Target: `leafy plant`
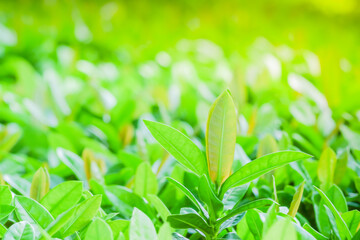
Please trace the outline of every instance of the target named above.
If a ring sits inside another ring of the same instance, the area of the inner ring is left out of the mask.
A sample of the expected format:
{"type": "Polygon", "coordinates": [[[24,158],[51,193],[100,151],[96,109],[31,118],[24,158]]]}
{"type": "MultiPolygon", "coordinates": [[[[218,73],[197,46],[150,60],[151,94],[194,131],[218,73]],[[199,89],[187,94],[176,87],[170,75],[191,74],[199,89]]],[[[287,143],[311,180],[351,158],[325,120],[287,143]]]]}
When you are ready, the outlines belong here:
{"type": "MultiPolygon", "coordinates": [[[[201,150],[185,136],[175,129],[155,122],[145,121],[146,126],[163,147],[179,161],[184,166],[198,175],[200,179],[197,192],[201,202],[183,185],[172,179],[171,180],[194,204],[198,211],[186,212],[182,214],[171,215],[167,218],[172,227],[181,229],[194,228],[207,239],[216,239],[222,230],[238,223],[238,219],[229,223],[229,220],[237,217],[244,212],[248,211],[247,215],[247,219],[261,218],[259,216],[255,217],[257,212],[250,209],[263,207],[278,203],[270,199],[265,199],[257,200],[247,203],[242,203],[240,198],[232,210],[224,211],[224,196],[230,190],[234,188],[245,184],[254,180],[262,175],[288,163],[295,161],[309,159],[310,155],[301,152],[291,151],[283,151],[265,155],[243,166],[238,170],[230,174],[234,156],[236,137],[236,124],[237,120],[235,107],[230,92],[227,90],[215,101],[210,110],[206,132],[206,148],[208,171],[204,167],[205,163],[203,159],[201,150]]],[[[255,235],[258,240],[262,235],[255,235]]]]}
{"type": "Polygon", "coordinates": [[[141,239],[176,240],[228,239],[239,240],[287,239],[296,240],[360,240],[360,147],[359,68],[358,4],[355,0],[332,1],[253,1],[240,4],[238,0],[215,1],[111,1],[22,1],[0,1],[0,239],[50,240],[104,240],[134,240],[141,239]]]}

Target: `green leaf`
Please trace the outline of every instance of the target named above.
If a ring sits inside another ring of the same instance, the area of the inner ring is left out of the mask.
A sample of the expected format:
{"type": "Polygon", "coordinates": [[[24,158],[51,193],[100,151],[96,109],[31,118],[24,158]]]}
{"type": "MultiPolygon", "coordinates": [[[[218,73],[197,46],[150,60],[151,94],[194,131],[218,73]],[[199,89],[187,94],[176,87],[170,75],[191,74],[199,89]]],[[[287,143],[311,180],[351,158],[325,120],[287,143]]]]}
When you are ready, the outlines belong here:
{"type": "Polygon", "coordinates": [[[188,213],[186,214],[178,214],[170,215],[167,219],[171,226],[172,227],[176,229],[184,229],[191,228],[196,229],[200,231],[206,235],[212,233],[212,229],[210,227],[202,217],[195,213],[188,213]]]}
{"type": "Polygon", "coordinates": [[[296,145],[300,146],[300,149],[302,149],[307,152],[315,156],[315,157],[319,157],[321,153],[322,152],[311,143],[311,142],[301,135],[297,133],[293,133],[292,136],[293,139],[296,144],[296,145]]]}
{"type": "Polygon", "coordinates": [[[351,148],[358,150],[360,150],[360,135],[359,133],[352,130],[348,127],[344,125],[343,124],[340,128],[342,133],[344,137],[347,141],[351,148]]]}
{"type": "Polygon", "coordinates": [[[285,219],[277,222],[273,225],[265,235],[263,239],[264,240],[275,240],[273,239],[280,240],[297,240],[297,236],[295,227],[293,225],[290,220],[285,220],[285,219]]]}
{"type": "Polygon", "coordinates": [[[189,240],[189,239],[176,232],[174,232],[172,236],[173,240],[189,240]]]}
{"type": "Polygon", "coordinates": [[[9,216],[13,211],[16,208],[10,205],[0,205],[0,221],[1,221],[5,218],[9,216]]]}
{"type": "Polygon", "coordinates": [[[225,221],[230,218],[235,216],[250,209],[258,208],[270,205],[275,203],[276,204],[272,199],[260,199],[242,205],[232,210],[228,213],[222,218],[218,220],[216,224],[219,225],[220,225],[225,221]]]}
{"type": "Polygon", "coordinates": [[[121,219],[117,219],[119,220],[116,220],[108,222],[109,225],[112,230],[114,238],[115,239],[119,239],[121,234],[128,236],[129,235],[128,231],[129,232],[130,221],[121,219]]]}
{"type": "Polygon", "coordinates": [[[329,239],[314,229],[307,223],[305,223],[303,227],[306,231],[307,231],[317,240],[327,240],[329,239]]]}
{"type": "Polygon", "coordinates": [[[206,210],[203,207],[191,192],[184,186],[179,182],[172,178],[168,177],[167,178],[168,180],[184,193],[198,209],[199,210],[203,213],[204,216],[208,215],[207,214],[206,210]]]}
{"type": "Polygon", "coordinates": [[[76,207],[72,217],[71,218],[62,228],[60,231],[62,236],[65,237],[70,235],[86,226],[97,213],[100,207],[101,203],[101,195],[96,195],[87,199],[76,207]]]}
{"type": "Polygon", "coordinates": [[[160,227],[158,235],[158,239],[163,240],[172,240],[172,234],[173,230],[170,226],[169,223],[165,222],[167,223],[165,223],[160,227]]]}
{"type": "Polygon", "coordinates": [[[260,140],[257,153],[257,158],[258,158],[265,155],[276,152],[279,150],[277,143],[275,139],[272,135],[269,134],[264,137],[264,138],[260,140]]]}
{"type": "Polygon", "coordinates": [[[327,196],[336,208],[340,213],[344,213],[348,211],[348,208],[346,199],[342,191],[338,186],[334,185],[332,185],[326,192],[326,196],[327,196]]]}
{"type": "Polygon", "coordinates": [[[203,154],[199,148],[186,136],[177,130],[169,126],[160,123],[144,120],[145,124],[153,136],[173,157],[183,165],[190,170],[200,176],[207,173],[206,161],[203,154]]]}
{"type": "Polygon", "coordinates": [[[7,232],[7,228],[2,224],[0,222],[0,238],[3,238],[4,234],[7,232]]]}
{"type": "Polygon", "coordinates": [[[142,197],[146,197],[149,194],[156,194],[158,190],[158,185],[156,176],[153,172],[148,162],[142,162],[138,167],[136,171],[134,185],[134,193],[135,193],[142,197]]]}
{"type": "Polygon", "coordinates": [[[28,195],[30,191],[31,184],[25,179],[20,177],[19,175],[4,175],[4,179],[11,187],[15,189],[20,193],[25,196],[29,196],[28,195]]]}
{"type": "MultiPolygon", "coordinates": [[[[272,180],[273,180],[272,182],[273,186],[273,190],[274,198],[275,202],[278,202],[278,196],[276,187],[276,183],[274,175],[272,175],[272,180]]],[[[277,206],[275,206],[275,211],[277,212],[279,211],[279,207],[277,206]]]]}
{"type": "Polygon", "coordinates": [[[148,198],[150,202],[155,208],[161,217],[164,222],[166,222],[167,218],[170,214],[170,212],[166,206],[159,197],[155,195],[150,194],[149,193],[148,198]]]}
{"type": "Polygon", "coordinates": [[[336,163],[336,174],[334,174],[334,183],[338,185],[340,184],[346,174],[348,167],[348,163],[350,156],[350,152],[348,148],[347,150],[343,151],[339,156],[336,163]]]}
{"type": "Polygon", "coordinates": [[[331,227],[330,238],[331,239],[348,239],[344,236],[343,237],[340,235],[344,235],[344,233],[345,232],[339,231],[339,230],[337,222],[334,216],[329,208],[325,205],[324,204],[325,212],[325,213],[328,217],[329,222],[331,227]],[[341,232],[342,234],[339,233],[341,232]]]}
{"type": "Polygon", "coordinates": [[[231,175],[224,183],[221,189],[221,196],[223,196],[228,189],[247,183],[268,172],[279,167],[294,161],[304,160],[310,158],[311,156],[307,154],[301,152],[293,151],[282,151],[263,156],[245,165],[231,175]]]}
{"type": "Polygon", "coordinates": [[[74,207],[61,214],[47,227],[46,232],[50,235],[48,236],[52,236],[55,234],[71,219],[74,213],[76,208],[74,207]]]}
{"type": "Polygon", "coordinates": [[[155,228],[149,217],[138,209],[134,208],[130,224],[130,239],[133,240],[138,240],[151,239],[156,240],[157,236],[155,228]]]}
{"type": "Polygon", "coordinates": [[[19,222],[14,224],[8,229],[3,238],[5,240],[34,240],[35,238],[34,234],[34,230],[32,226],[28,223],[24,221],[19,222]]]}
{"type": "Polygon", "coordinates": [[[312,126],[314,125],[316,121],[316,117],[313,110],[312,109],[311,105],[306,101],[303,101],[299,100],[290,104],[289,110],[296,120],[301,123],[308,126],[312,126]]]}
{"type": "MultiPolygon", "coordinates": [[[[315,195],[315,194],[312,196],[313,200],[315,213],[315,217],[318,228],[324,235],[329,236],[333,227],[330,223],[329,220],[324,203],[326,203],[324,201],[319,194],[315,195]]],[[[330,189],[326,191],[326,194],[329,199],[333,204],[338,211],[341,212],[346,212],[348,209],[346,199],[340,188],[335,185],[332,185],[330,189]]]]}
{"type": "Polygon", "coordinates": [[[232,227],[236,225],[244,218],[245,214],[244,212],[242,213],[241,213],[233,217],[228,219],[221,224],[219,228],[219,232],[220,232],[225,229],[228,228],[232,227]]]}
{"type": "MultiPolygon", "coordinates": [[[[314,195],[313,198],[315,214],[316,221],[319,229],[324,235],[329,236],[333,227],[329,221],[330,220],[325,207],[324,203],[325,203],[323,199],[318,195],[314,195]]],[[[330,189],[326,192],[326,194],[329,199],[335,207],[340,213],[347,212],[348,210],[347,203],[345,197],[340,188],[335,185],[332,185],[330,189]]]]}
{"type": "Polygon", "coordinates": [[[32,224],[35,224],[39,226],[44,229],[54,220],[51,214],[44,207],[34,200],[33,199],[22,196],[15,196],[15,200],[16,214],[19,219],[23,221],[26,221],[32,224]]]}
{"type": "Polygon", "coordinates": [[[351,240],[356,240],[360,239],[360,231],[358,230],[357,232],[351,240]]]}
{"type": "Polygon", "coordinates": [[[6,138],[0,139],[0,151],[1,153],[8,152],[13,148],[20,138],[22,134],[22,133],[21,129],[9,129],[8,125],[6,131],[7,132],[7,136],[4,137],[6,138]]]}
{"type": "Polygon", "coordinates": [[[246,216],[246,219],[249,229],[253,235],[255,240],[260,240],[262,239],[262,235],[263,223],[261,219],[260,215],[257,210],[251,209],[249,210],[248,210],[245,216],[246,216]]]}
{"type": "Polygon", "coordinates": [[[224,207],[223,203],[221,202],[215,194],[205,174],[200,179],[199,184],[198,191],[200,199],[205,203],[206,203],[209,209],[210,215],[215,221],[216,216],[218,216],[222,211],[224,207]]]}
{"type": "Polygon", "coordinates": [[[41,167],[41,168],[36,171],[33,178],[31,185],[30,192],[30,197],[37,201],[40,201],[50,189],[50,177],[48,172],[46,168],[41,167]]]}
{"type": "Polygon", "coordinates": [[[79,156],[72,152],[64,149],[62,148],[58,148],[57,147],[56,152],[59,158],[65,165],[71,169],[77,178],[85,183],[87,182],[87,180],[84,168],[84,164],[83,160],[79,156]]]}
{"type": "Polygon", "coordinates": [[[358,193],[360,194],[360,177],[355,177],[354,180],[355,187],[358,193]]]}
{"type": "Polygon", "coordinates": [[[113,234],[111,229],[109,225],[103,220],[99,218],[94,218],[96,219],[92,221],[86,231],[85,237],[84,240],[96,240],[109,239],[113,239],[113,234]]]}
{"type": "Polygon", "coordinates": [[[94,179],[90,179],[89,183],[91,192],[95,195],[99,194],[103,195],[102,198],[102,204],[105,205],[110,205],[111,203],[108,198],[105,192],[105,185],[99,182],[98,180],[94,179]]]}
{"type": "Polygon", "coordinates": [[[315,186],[314,187],[319,193],[321,197],[324,201],[326,205],[330,210],[333,214],[336,220],[336,223],[339,230],[346,235],[347,238],[350,239],[352,238],[352,235],[344,220],[343,219],[333,204],[329,199],[324,192],[315,186]]]}
{"type": "Polygon", "coordinates": [[[12,201],[12,196],[9,186],[5,185],[0,185],[0,205],[10,205],[12,201]]]}
{"type": "Polygon", "coordinates": [[[231,232],[226,234],[220,239],[229,240],[241,240],[241,239],[235,232],[231,232]]]}
{"type": "Polygon", "coordinates": [[[334,176],[336,165],[337,160],[335,152],[330,148],[328,146],[322,153],[318,163],[317,174],[319,179],[321,183],[321,189],[325,191],[330,188],[334,181],[334,176]]]}
{"type": "Polygon", "coordinates": [[[360,228],[360,211],[356,210],[351,210],[353,211],[346,212],[341,215],[342,219],[343,218],[349,229],[352,234],[355,235],[356,233],[360,228]]]}
{"type": "Polygon", "coordinates": [[[240,238],[246,240],[254,240],[254,238],[252,234],[249,229],[249,227],[247,223],[246,218],[244,218],[237,224],[236,229],[237,233],[240,238]]]}
{"type": "Polygon", "coordinates": [[[329,217],[327,216],[325,207],[324,202],[319,194],[315,193],[316,194],[313,194],[311,198],[313,203],[314,211],[314,216],[316,221],[317,227],[318,230],[324,235],[328,237],[330,235],[331,227],[329,221],[329,217]]]}
{"type": "Polygon", "coordinates": [[[46,208],[47,208],[52,215],[56,217],[65,211],[76,205],[80,199],[82,195],[83,183],[79,181],[67,181],[58,185],[49,191],[43,198],[40,203],[46,208]]]}
{"type": "Polygon", "coordinates": [[[226,192],[222,200],[222,201],[224,205],[224,209],[227,210],[232,209],[235,205],[237,203],[242,200],[249,188],[249,184],[245,184],[231,189],[226,192]]]}
{"type": "Polygon", "coordinates": [[[288,214],[289,215],[294,218],[297,212],[300,205],[304,189],[305,181],[304,181],[297,190],[295,194],[294,195],[292,202],[291,202],[288,214]]]}
{"type": "MultiPolygon", "coordinates": [[[[115,212],[113,212],[106,214],[106,213],[100,217],[102,218],[102,219],[106,221],[110,220],[116,217],[119,213],[115,212]]],[[[103,202],[102,205],[104,205],[103,202]]]]}
{"type": "Polygon", "coordinates": [[[279,205],[277,204],[272,204],[267,211],[266,215],[266,219],[263,225],[263,232],[266,233],[270,228],[277,220],[277,213],[279,210],[279,205]]]}
{"type": "Polygon", "coordinates": [[[114,186],[106,186],[105,194],[117,210],[124,215],[131,215],[132,212],[134,207],[138,208],[139,209],[146,214],[151,217],[154,215],[153,210],[148,203],[144,201],[145,200],[136,194],[135,194],[125,187],[117,185],[112,185],[114,186]]]}
{"type": "Polygon", "coordinates": [[[219,96],[210,108],[207,124],[206,133],[206,151],[208,167],[211,180],[219,187],[229,176],[231,171],[234,155],[236,139],[236,113],[235,106],[229,91],[227,89],[219,96]]]}

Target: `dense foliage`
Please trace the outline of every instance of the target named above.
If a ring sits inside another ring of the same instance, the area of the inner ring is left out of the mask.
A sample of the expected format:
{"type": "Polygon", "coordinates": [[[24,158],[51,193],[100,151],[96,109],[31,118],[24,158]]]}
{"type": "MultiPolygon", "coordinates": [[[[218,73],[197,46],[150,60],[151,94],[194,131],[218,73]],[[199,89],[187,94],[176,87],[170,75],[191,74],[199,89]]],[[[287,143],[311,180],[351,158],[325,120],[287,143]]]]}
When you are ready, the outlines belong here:
{"type": "Polygon", "coordinates": [[[344,0],[340,5],[334,1],[282,1],[243,3],[236,1],[181,1],[152,3],[143,0],[118,2],[84,1],[46,1],[34,4],[30,1],[0,1],[0,239],[85,239],[148,240],[187,239],[241,239],[245,240],[360,239],[360,83],[359,35],[356,1],[344,0]]]}

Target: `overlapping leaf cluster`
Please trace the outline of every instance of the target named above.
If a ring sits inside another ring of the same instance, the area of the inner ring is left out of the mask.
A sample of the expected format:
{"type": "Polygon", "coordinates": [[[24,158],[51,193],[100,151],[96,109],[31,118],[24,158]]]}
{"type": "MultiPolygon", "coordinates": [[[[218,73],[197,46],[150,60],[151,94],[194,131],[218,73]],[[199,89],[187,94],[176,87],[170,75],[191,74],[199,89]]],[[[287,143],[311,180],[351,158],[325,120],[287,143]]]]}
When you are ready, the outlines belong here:
{"type": "MultiPolygon", "coordinates": [[[[135,28],[141,25],[136,17],[123,18],[128,6],[122,3],[79,3],[79,9],[66,3],[53,4],[49,1],[50,22],[42,21],[43,12],[36,17],[23,8],[0,16],[0,239],[114,239],[118,240],[171,239],[241,239],[245,240],[360,239],[360,117],[358,71],[359,64],[356,47],[347,52],[345,47],[337,50],[348,57],[339,57],[333,48],[339,40],[328,38],[328,46],[321,42],[322,50],[316,53],[290,45],[271,44],[266,38],[241,39],[242,43],[253,42],[249,45],[235,45],[239,38],[226,39],[220,42],[201,39],[195,40],[170,38],[148,39],[150,43],[139,43],[138,33],[129,27],[108,35],[112,27],[125,19],[135,28]],[[71,18],[67,15],[55,16],[69,7],[74,10],[71,18]],[[101,15],[101,24],[91,22],[101,15]],[[133,39],[137,44],[128,46],[133,39]]],[[[167,23],[160,15],[143,28],[153,32],[159,28],[157,18],[164,27],[167,23]]],[[[323,36],[312,22],[307,30],[313,35],[323,36]]],[[[344,30],[349,45],[353,39],[350,26],[344,30]]],[[[185,28],[196,29],[196,18],[184,24],[185,28]]],[[[267,24],[267,18],[256,15],[260,24],[267,24]]],[[[211,32],[208,37],[221,36],[224,32],[211,32]]],[[[166,12],[176,13],[178,9],[173,5],[166,12]]],[[[213,22],[200,22],[211,29],[213,22]]],[[[5,9],[14,3],[0,3],[5,9]]],[[[244,26],[231,24],[229,30],[244,26]]],[[[346,11],[345,6],[334,11],[346,11]]],[[[247,11],[257,13],[251,6],[247,11]]],[[[176,17],[168,22],[176,24],[176,17]]],[[[279,42],[286,42],[280,35],[279,42]]]]}

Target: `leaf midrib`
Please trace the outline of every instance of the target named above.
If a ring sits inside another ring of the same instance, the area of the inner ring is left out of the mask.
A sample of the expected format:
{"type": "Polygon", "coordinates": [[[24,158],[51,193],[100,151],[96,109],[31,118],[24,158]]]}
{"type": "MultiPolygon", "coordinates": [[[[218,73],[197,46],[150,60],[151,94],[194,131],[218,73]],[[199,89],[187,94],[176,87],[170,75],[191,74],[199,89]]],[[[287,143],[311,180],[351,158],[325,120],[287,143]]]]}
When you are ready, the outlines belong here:
{"type": "Polygon", "coordinates": [[[226,107],[225,105],[223,111],[222,124],[221,131],[220,146],[218,160],[218,165],[217,174],[217,180],[221,185],[221,180],[222,176],[221,172],[223,163],[222,160],[223,149],[224,137],[225,119],[226,111],[226,107]]]}
{"type": "MultiPolygon", "coordinates": [[[[224,183],[224,188],[228,189],[234,186],[235,185],[239,185],[244,184],[244,180],[246,184],[246,182],[250,182],[246,179],[252,178],[257,175],[262,175],[262,174],[275,169],[279,167],[281,167],[292,162],[301,160],[309,158],[305,156],[303,157],[299,157],[294,160],[294,159],[286,161],[280,164],[275,165],[270,167],[267,167],[264,169],[251,174],[244,177],[240,180],[235,180],[237,181],[232,180],[232,178],[238,178],[236,172],[229,177],[231,178],[228,178],[228,181],[224,183]]],[[[245,165],[237,171],[239,172],[245,168],[245,167],[250,169],[254,163],[257,159],[245,165]]],[[[257,158],[260,159],[262,158],[257,158]]]]}
{"type": "Polygon", "coordinates": [[[71,228],[74,224],[74,223],[78,222],[78,221],[90,207],[97,199],[98,198],[93,198],[92,201],[90,201],[87,203],[88,205],[85,209],[81,211],[82,212],[78,215],[77,216],[74,220],[75,221],[72,221],[68,228],[65,228],[67,229],[63,231],[63,234],[67,233],[70,228],[71,230],[71,228]]]}
{"type": "Polygon", "coordinates": [[[58,201],[54,202],[56,203],[51,205],[53,206],[49,209],[48,208],[49,212],[53,212],[53,210],[59,207],[59,203],[63,201],[65,200],[63,199],[70,198],[70,195],[75,191],[73,190],[77,188],[81,185],[80,184],[77,186],[73,186],[75,187],[71,188],[71,190],[67,192],[67,194],[62,196],[58,201]]]}
{"type": "MultiPolygon", "coordinates": [[[[44,227],[41,225],[40,224],[34,217],[32,213],[31,215],[30,213],[19,201],[19,199],[17,199],[17,201],[21,207],[27,214],[36,224],[42,228],[44,227]]],[[[37,205],[33,205],[32,204],[31,209],[35,206],[39,206],[37,205]]],[[[52,217],[51,214],[50,216],[52,217]]],[[[45,228],[47,227],[46,225],[45,228]]]]}
{"type": "Polygon", "coordinates": [[[257,223],[253,217],[252,215],[250,218],[252,223],[253,223],[254,226],[255,224],[255,229],[258,236],[259,237],[261,237],[261,233],[258,227],[257,223]]]}
{"type": "MultiPolygon", "coordinates": [[[[196,168],[193,165],[188,159],[188,158],[179,151],[177,147],[176,147],[159,132],[161,131],[159,131],[155,128],[153,128],[154,132],[155,130],[156,132],[161,139],[162,139],[174,149],[188,164],[192,166],[193,170],[192,168],[191,170],[196,172],[196,168]]],[[[164,146],[163,147],[166,149],[164,146]]]]}

